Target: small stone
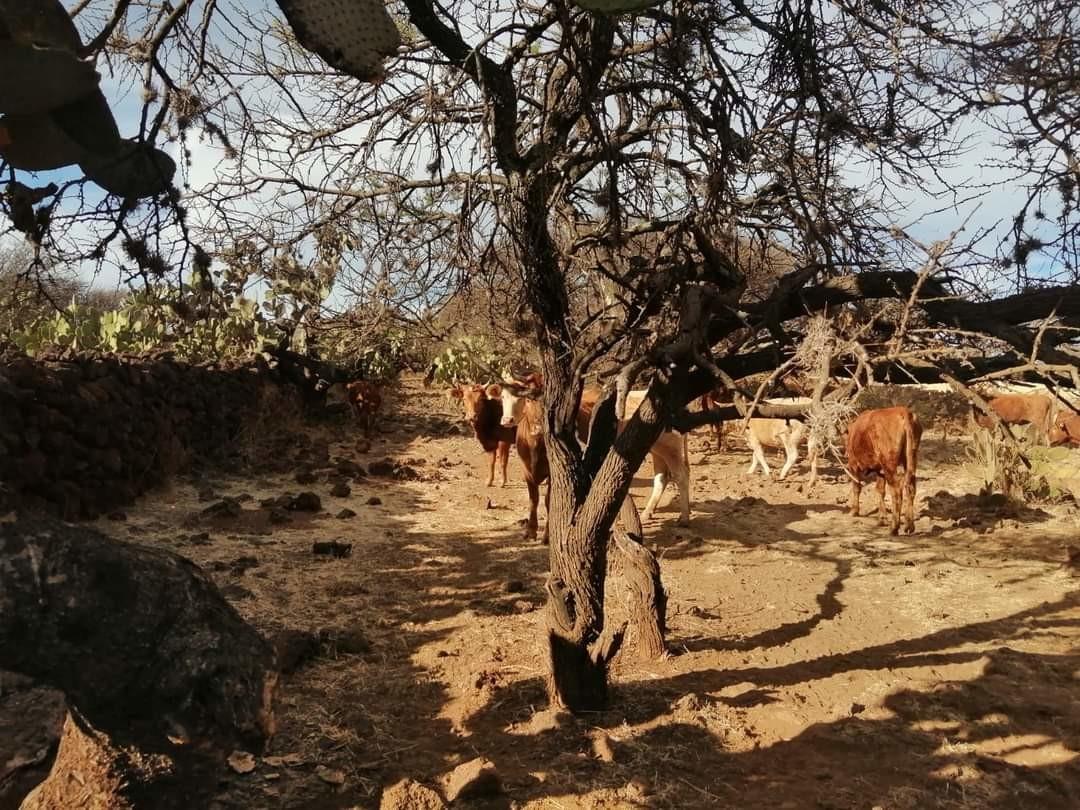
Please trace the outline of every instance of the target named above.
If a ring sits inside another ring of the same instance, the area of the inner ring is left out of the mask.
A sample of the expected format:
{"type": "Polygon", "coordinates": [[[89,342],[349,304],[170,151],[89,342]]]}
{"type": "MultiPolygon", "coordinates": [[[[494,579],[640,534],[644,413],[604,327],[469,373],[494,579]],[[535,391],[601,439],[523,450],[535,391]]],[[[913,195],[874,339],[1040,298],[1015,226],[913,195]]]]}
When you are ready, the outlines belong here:
{"type": "Polygon", "coordinates": [[[313,543],[312,550],[313,554],[332,556],[336,558],[341,558],[351,556],[352,544],[343,543],[338,541],[317,541],[313,543]]]}
{"type": "Polygon", "coordinates": [[[254,598],[255,594],[250,590],[241,585],[234,583],[229,583],[220,588],[221,595],[232,601],[240,601],[254,598]]]}
{"type": "Polygon", "coordinates": [[[290,522],[293,518],[280,508],[275,506],[269,510],[268,515],[269,522],[272,524],[280,524],[290,522]]]}
{"type": "Polygon", "coordinates": [[[321,500],[319,496],[313,492],[309,491],[304,491],[290,499],[288,508],[293,511],[312,512],[317,512],[321,510],[321,500]]]}
{"type": "Polygon", "coordinates": [[[351,493],[351,488],[344,481],[337,481],[330,490],[330,495],[336,497],[348,497],[351,493]]]}
{"type": "Polygon", "coordinates": [[[344,654],[359,655],[371,652],[372,646],[370,641],[358,627],[347,627],[345,628],[328,628],[320,631],[319,635],[323,642],[334,652],[344,654]]]}
{"type": "Polygon", "coordinates": [[[460,799],[484,797],[498,795],[502,790],[501,780],[493,763],[482,757],[477,757],[457,767],[444,778],[446,800],[452,803],[460,799]]]}
{"type": "Polygon", "coordinates": [[[252,772],[256,766],[255,757],[250,753],[244,751],[234,750],[229,756],[227,760],[228,764],[233,771],[240,774],[246,774],[252,772]]]}
{"type": "Polygon", "coordinates": [[[316,767],[315,772],[320,779],[328,784],[339,787],[344,785],[346,780],[344,772],[340,770],[328,768],[320,765],[316,767]]]}
{"type": "Polygon", "coordinates": [[[204,509],[202,513],[205,517],[221,517],[234,518],[239,516],[243,511],[241,506],[238,502],[231,498],[224,498],[219,501],[204,509]]]}
{"type": "Polygon", "coordinates": [[[379,810],[445,810],[446,804],[436,791],[428,787],[408,779],[404,779],[385,789],[380,800],[379,810]]]}
{"type": "Polygon", "coordinates": [[[864,711],[866,707],[862,704],[856,702],[851,705],[850,712],[851,715],[857,715],[864,711]]]}
{"type": "Polygon", "coordinates": [[[605,733],[597,733],[592,739],[592,745],[594,754],[601,762],[611,763],[615,761],[615,757],[610,738],[605,733]]]}
{"type": "Polygon", "coordinates": [[[259,565],[259,560],[253,556],[243,556],[236,559],[230,563],[230,568],[233,574],[237,576],[243,575],[246,571],[259,565]]]}
{"type": "Polygon", "coordinates": [[[357,513],[351,509],[345,508],[336,514],[336,518],[341,520],[348,519],[355,517],[357,513]]]}
{"type": "Polygon", "coordinates": [[[381,505],[382,503],[381,499],[377,496],[371,496],[366,500],[366,504],[372,506],[381,505]]]}
{"type": "Polygon", "coordinates": [[[264,763],[271,767],[294,767],[304,764],[305,761],[302,755],[296,752],[278,756],[267,756],[263,758],[264,763]]]}
{"type": "Polygon", "coordinates": [[[336,465],[336,469],[341,475],[349,477],[363,477],[365,473],[364,469],[354,461],[347,459],[342,459],[336,465]]]}
{"type": "Polygon", "coordinates": [[[194,545],[207,545],[211,544],[211,535],[207,532],[191,534],[187,539],[187,543],[194,545]]]}
{"type": "Polygon", "coordinates": [[[395,463],[390,459],[385,459],[374,462],[369,465],[368,470],[371,475],[384,477],[388,477],[394,475],[395,463]]]}
{"type": "Polygon", "coordinates": [[[520,593],[525,591],[525,584],[520,580],[514,579],[506,582],[504,587],[507,593],[520,593]]]}
{"type": "Polygon", "coordinates": [[[107,518],[112,521],[125,521],[129,518],[126,513],[119,510],[118,510],[108,513],[107,518]]]}
{"type": "Polygon", "coordinates": [[[317,478],[314,472],[309,469],[304,469],[296,472],[294,479],[298,484],[305,485],[315,483],[317,478]]]}
{"type": "Polygon", "coordinates": [[[320,647],[318,638],[316,634],[296,629],[286,628],[276,633],[271,640],[275,655],[278,671],[287,675],[294,672],[318,654],[320,647]]]}

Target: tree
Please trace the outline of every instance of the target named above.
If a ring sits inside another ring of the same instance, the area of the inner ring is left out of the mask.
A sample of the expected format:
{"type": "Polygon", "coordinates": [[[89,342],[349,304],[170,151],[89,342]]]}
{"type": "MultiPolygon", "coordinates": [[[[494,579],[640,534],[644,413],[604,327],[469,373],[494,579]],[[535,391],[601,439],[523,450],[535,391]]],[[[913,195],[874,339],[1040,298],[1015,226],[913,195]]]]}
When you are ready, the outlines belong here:
{"type": "Polygon", "coordinates": [[[869,305],[850,337],[878,370],[982,352],[974,332],[1027,357],[1058,364],[1062,353],[1022,324],[1056,310],[1061,324],[1075,319],[1080,298],[1072,287],[1033,297],[986,300],[990,284],[974,288],[954,268],[969,249],[951,237],[923,246],[895,225],[897,183],[918,181],[918,172],[957,154],[949,134],[973,107],[961,93],[938,93],[934,78],[941,59],[967,57],[960,31],[949,22],[974,10],[961,2],[931,8],[841,6],[827,13],[813,4],[674,1],[622,18],[585,13],[566,3],[403,1],[417,34],[382,84],[368,89],[304,79],[295,50],[267,73],[297,83],[274,108],[236,110],[232,126],[255,124],[249,152],[278,170],[251,175],[241,155],[233,174],[206,188],[206,199],[218,209],[240,189],[323,201],[317,214],[294,204],[291,232],[299,239],[328,219],[351,231],[360,247],[426,262],[424,279],[462,267],[481,276],[492,245],[513,244],[518,278],[541,358],[551,476],[551,626],[553,697],[573,709],[593,709],[605,699],[606,654],[603,595],[609,532],[634,472],[652,441],[667,424],[688,427],[710,418],[687,415],[685,403],[714,384],[777,368],[798,342],[806,313],[869,305]],[[601,408],[587,448],[575,436],[575,417],[585,377],[604,356],[616,360],[622,388],[643,375],[651,382],[646,402],[612,444],[614,408],[601,408]],[[740,248],[749,242],[785,252],[791,267],[760,300],[746,300],[740,248]],[[868,177],[861,189],[847,168],[858,160],[868,177]],[[628,257],[627,247],[646,235],[649,251],[628,257]],[[323,125],[314,138],[307,124],[315,109],[323,125]]]}

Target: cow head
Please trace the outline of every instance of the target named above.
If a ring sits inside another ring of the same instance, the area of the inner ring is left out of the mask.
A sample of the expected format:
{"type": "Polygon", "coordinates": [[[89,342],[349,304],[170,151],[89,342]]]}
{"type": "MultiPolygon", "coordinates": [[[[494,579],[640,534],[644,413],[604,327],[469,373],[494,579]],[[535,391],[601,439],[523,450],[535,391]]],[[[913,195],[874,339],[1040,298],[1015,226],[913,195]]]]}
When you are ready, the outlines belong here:
{"type": "Polygon", "coordinates": [[[480,424],[484,405],[487,400],[500,400],[502,396],[502,390],[498,383],[486,386],[476,385],[456,386],[448,391],[448,397],[461,400],[465,418],[474,427],[480,424]]]}
{"type": "Polygon", "coordinates": [[[1055,415],[1051,426],[1048,432],[1049,445],[1054,446],[1069,443],[1080,443],[1080,415],[1074,414],[1063,409],[1055,415]]]}
{"type": "Polygon", "coordinates": [[[511,378],[504,381],[501,387],[501,396],[503,411],[501,422],[502,426],[511,427],[516,426],[521,419],[528,400],[538,399],[542,390],[542,382],[539,374],[533,373],[520,380],[511,378]]]}

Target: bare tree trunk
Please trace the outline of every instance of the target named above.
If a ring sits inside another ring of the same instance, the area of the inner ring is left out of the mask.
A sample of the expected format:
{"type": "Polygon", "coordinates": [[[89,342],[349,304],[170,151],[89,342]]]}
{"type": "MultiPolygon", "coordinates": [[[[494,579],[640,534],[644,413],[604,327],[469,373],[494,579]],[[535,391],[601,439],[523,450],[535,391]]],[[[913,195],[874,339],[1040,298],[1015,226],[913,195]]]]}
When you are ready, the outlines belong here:
{"type": "Polygon", "coordinates": [[[65,692],[69,711],[56,761],[49,776],[23,804],[32,810],[92,808],[184,808],[204,805],[200,797],[215,784],[223,753],[240,746],[259,751],[273,729],[272,701],[276,680],[271,647],[242,619],[194,564],[174,554],[112,540],[90,529],[44,519],[29,519],[0,525],[0,667],[25,674],[65,692]]]}
{"type": "Polygon", "coordinates": [[[630,646],[635,647],[639,656],[645,659],[654,660],[664,657],[668,651],[665,640],[666,626],[666,595],[661,580],[659,564],[654,554],[640,542],[640,535],[632,536],[619,527],[613,531],[614,546],[618,553],[617,562],[629,589],[628,599],[630,608],[628,621],[631,638],[630,646]]]}
{"type": "MultiPolygon", "coordinates": [[[[605,627],[604,588],[610,532],[617,515],[624,514],[624,523],[640,533],[640,521],[628,492],[633,476],[662,427],[651,402],[646,400],[613,446],[608,449],[594,475],[587,468],[576,444],[551,457],[552,512],[549,521],[551,544],[548,621],[552,668],[549,689],[553,702],[574,711],[595,711],[607,705],[607,667],[622,645],[625,628],[605,627]],[[574,464],[573,470],[557,476],[558,464],[574,464]],[[562,504],[563,512],[556,511],[556,503],[562,504]]],[[[662,642],[662,620],[646,616],[648,610],[635,611],[635,618],[656,629],[662,642]]],[[[601,429],[602,441],[610,442],[612,431],[601,429]]],[[[599,456],[591,442],[586,457],[599,456]]],[[[649,630],[642,630],[642,637],[653,637],[649,630]]],[[[614,419],[613,407],[608,415],[614,419]]]]}

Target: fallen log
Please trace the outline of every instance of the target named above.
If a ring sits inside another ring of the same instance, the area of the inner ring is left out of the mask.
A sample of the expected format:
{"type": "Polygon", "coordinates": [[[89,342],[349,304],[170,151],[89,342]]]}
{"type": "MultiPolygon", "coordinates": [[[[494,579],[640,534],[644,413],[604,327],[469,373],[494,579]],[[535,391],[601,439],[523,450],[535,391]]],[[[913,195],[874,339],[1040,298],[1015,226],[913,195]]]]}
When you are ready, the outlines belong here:
{"type": "Polygon", "coordinates": [[[27,518],[0,524],[0,668],[23,673],[64,692],[69,711],[55,762],[48,777],[22,803],[25,810],[78,810],[82,808],[186,808],[205,805],[205,793],[215,787],[224,756],[236,747],[259,751],[274,729],[272,702],[277,679],[271,646],[239,616],[197,566],[176,554],[113,540],[89,528],[43,518],[27,518]]]}

